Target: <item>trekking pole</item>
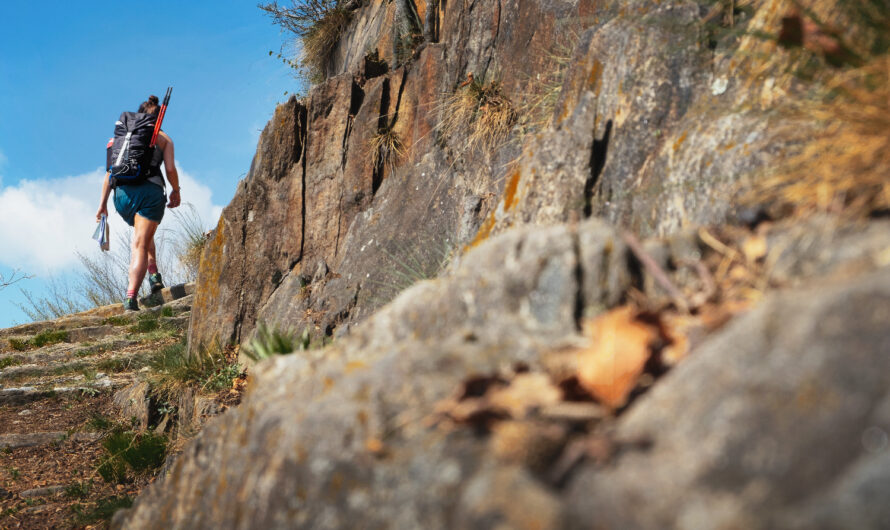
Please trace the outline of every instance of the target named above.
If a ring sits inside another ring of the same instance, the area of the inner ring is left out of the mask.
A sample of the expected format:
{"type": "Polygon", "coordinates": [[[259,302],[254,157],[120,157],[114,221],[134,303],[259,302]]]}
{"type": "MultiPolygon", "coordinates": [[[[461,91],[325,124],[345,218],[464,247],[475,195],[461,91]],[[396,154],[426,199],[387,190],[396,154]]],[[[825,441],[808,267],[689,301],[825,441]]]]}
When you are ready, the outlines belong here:
{"type": "Polygon", "coordinates": [[[160,109],[158,118],[154,129],[149,148],[153,148],[155,146],[158,134],[160,130],[161,126],[165,113],[172,91],[172,86],[167,88],[167,90],[160,109]]]}

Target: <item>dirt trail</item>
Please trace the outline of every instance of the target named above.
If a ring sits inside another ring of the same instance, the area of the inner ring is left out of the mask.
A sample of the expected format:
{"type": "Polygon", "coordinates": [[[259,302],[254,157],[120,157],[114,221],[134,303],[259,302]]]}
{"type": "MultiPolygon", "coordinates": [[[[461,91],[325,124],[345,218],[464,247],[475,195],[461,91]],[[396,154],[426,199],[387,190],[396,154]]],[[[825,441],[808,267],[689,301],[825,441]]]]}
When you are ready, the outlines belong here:
{"type": "Polygon", "coordinates": [[[126,421],[113,403],[113,393],[137,381],[150,369],[147,365],[151,353],[180,341],[188,326],[192,296],[181,287],[164,290],[157,301],[163,304],[135,313],[124,313],[120,305],[102,307],[53,321],[31,323],[0,331],[0,528],[64,528],[103,525],[117,507],[126,506],[154,476],[144,474],[123,483],[106,482],[96,471],[105,452],[103,442],[114,422],[126,421]]]}

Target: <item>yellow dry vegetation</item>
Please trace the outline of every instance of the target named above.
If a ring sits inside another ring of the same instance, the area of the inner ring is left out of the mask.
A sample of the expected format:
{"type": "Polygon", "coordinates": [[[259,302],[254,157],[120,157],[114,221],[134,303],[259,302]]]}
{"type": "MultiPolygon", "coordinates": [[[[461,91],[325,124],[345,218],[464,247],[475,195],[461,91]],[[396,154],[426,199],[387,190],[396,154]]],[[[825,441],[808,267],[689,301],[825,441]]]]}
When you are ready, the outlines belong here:
{"type": "Polygon", "coordinates": [[[862,216],[890,208],[890,92],[890,58],[884,57],[872,61],[864,67],[837,74],[837,79],[827,86],[828,97],[820,101],[808,101],[797,104],[792,111],[794,120],[814,120],[818,125],[800,152],[781,165],[774,174],[760,181],[748,196],[746,201],[771,204],[800,215],[822,211],[862,216]]]}
{"type": "Polygon", "coordinates": [[[368,140],[368,148],[371,153],[373,166],[376,168],[382,165],[389,167],[390,171],[394,171],[399,162],[406,155],[406,149],[398,133],[391,127],[384,127],[368,140]]]}
{"type": "Polygon", "coordinates": [[[438,106],[442,117],[439,128],[443,135],[452,136],[462,130],[468,130],[466,148],[470,149],[479,148],[491,150],[497,147],[505,140],[517,120],[517,114],[510,99],[503,93],[499,81],[480,82],[469,75],[467,81],[442,100],[438,106]]]}

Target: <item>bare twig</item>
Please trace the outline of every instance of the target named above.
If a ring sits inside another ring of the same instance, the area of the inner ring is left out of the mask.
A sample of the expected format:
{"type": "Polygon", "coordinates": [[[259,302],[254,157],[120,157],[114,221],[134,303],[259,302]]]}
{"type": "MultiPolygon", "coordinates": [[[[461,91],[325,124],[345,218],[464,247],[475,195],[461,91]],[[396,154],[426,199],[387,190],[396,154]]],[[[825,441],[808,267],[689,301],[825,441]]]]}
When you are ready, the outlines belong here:
{"type": "Polygon", "coordinates": [[[678,309],[684,313],[689,313],[689,304],[682,293],[670,280],[667,274],[658,264],[643,248],[636,236],[628,232],[622,232],[622,238],[638,260],[653,277],[660,286],[670,295],[678,309]]]}
{"type": "Polygon", "coordinates": [[[32,278],[32,275],[24,274],[18,269],[14,269],[8,278],[1,273],[0,274],[0,290],[1,290],[20,281],[32,278]]]}

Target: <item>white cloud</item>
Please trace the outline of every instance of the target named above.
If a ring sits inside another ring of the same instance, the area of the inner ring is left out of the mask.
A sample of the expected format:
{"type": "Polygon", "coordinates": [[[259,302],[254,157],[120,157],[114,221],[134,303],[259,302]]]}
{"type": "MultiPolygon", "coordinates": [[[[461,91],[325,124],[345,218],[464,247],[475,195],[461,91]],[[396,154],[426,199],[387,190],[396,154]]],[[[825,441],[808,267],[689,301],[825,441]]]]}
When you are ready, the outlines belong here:
{"type": "MultiPolygon", "coordinates": [[[[53,273],[78,264],[75,251],[90,250],[97,245],[91,238],[95,225],[95,214],[98,208],[104,170],[98,169],[81,175],[54,179],[22,180],[13,186],[3,186],[0,180],[0,264],[34,273],[53,273]]],[[[213,204],[211,190],[188,173],[179,169],[183,201],[193,204],[207,227],[215,226],[222,208],[213,204]]],[[[116,240],[114,233],[130,229],[114,210],[113,201],[108,202],[112,241],[116,240]]],[[[173,218],[168,211],[163,226],[173,218]]]]}

